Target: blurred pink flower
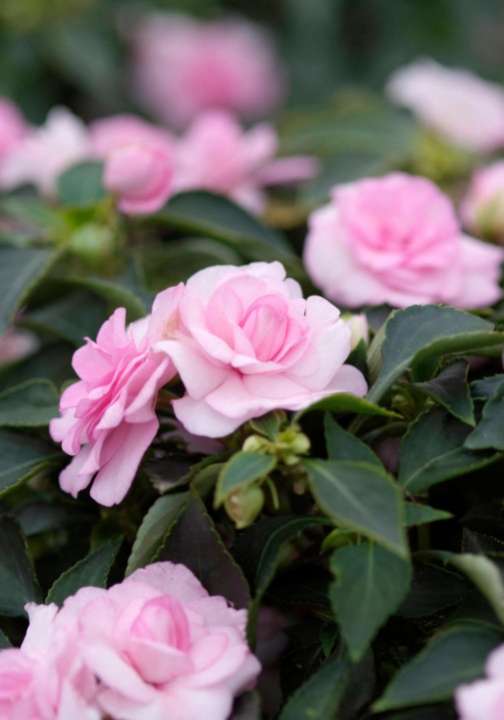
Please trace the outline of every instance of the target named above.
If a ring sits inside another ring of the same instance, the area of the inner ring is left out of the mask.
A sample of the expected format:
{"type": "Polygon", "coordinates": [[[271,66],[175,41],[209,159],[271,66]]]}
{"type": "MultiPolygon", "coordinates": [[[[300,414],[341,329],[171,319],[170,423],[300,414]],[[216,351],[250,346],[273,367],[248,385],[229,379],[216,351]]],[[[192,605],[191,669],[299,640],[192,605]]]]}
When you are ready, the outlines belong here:
{"type": "Polygon", "coordinates": [[[304,254],[305,264],[312,279],[330,299],[350,307],[387,303],[399,307],[417,304],[441,302],[460,307],[473,308],[492,304],[500,298],[501,292],[498,284],[504,251],[462,234],[450,201],[434,184],[424,178],[398,173],[393,173],[384,177],[361,180],[335,189],[330,204],[312,213],[304,254]]]}
{"type": "Polygon", "coordinates": [[[0,168],[0,188],[9,190],[23,184],[34,184],[42,194],[50,196],[55,193],[57,177],[72,165],[90,157],[91,151],[88,133],[84,124],[74,115],[64,108],[54,108],[49,114],[44,125],[33,129],[25,135],[23,140],[9,152],[0,168]]]}
{"type": "Polygon", "coordinates": [[[501,720],[504,716],[504,647],[502,645],[491,653],[486,663],[486,678],[459,687],[455,693],[455,699],[459,720],[501,720]]]}
{"type": "Polygon", "coordinates": [[[107,118],[94,122],[89,129],[93,151],[99,157],[104,159],[104,186],[118,197],[118,208],[126,214],[142,214],[155,212],[162,207],[172,192],[174,165],[174,142],[171,134],[134,116],[124,115],[107,118]]]}
{"type": "Polygon", "coordinates": [[[137,95],[147,108],[168,124],[183,127],[202,111],[209,109],[226,109],[248,118],[262,117],[278,105],[284,93],[283,75],[269,38],[260,28],[245,20],[233,19],[203,23],[184,15],[158,14],[146,18],[134,35],[135,57],[134,76],[137,95]]]}
{"type": "Polygon", "coordinates": [[[270,125],[262,123],[245,132],[231,113],[210,111],[199,116],[179,142],[177,150],[177,166],[175,180],[175,190],[206,189],[228,196],[252,212],[258,213],[262,211],[265,203],[264,187],[268,185],[292,183],[310,179],[316,175],[318,168],[316,159],[304,156],[275,159],[278,143],[276,132],[270,125]]]}
{"type": "MultiPolygon", "coordinates": [[[[153,347],[157,350],[166,352],[176,367],[185,386],[186,396],[172,402],[176,416],[189,432],[206,437],[222,437],[232,432],[247,420],[264,414],[273,409],[298,410],[332,393],[345,391],[364,396],[367,388],[362,374],[355,368],[344,363],[350,351],[351,332],[335,307],[321,297],[313,296],[304,301],[299,283],[287,278],[283,266],[277,262],[268,263],[258,262],[243,267],[225,266],[209,267],[193,275],[187,282],[180,300],[178,325],[153,347]]],[[[162,313],[163,302],[157,301],[158,312],[162,313]]]]}
{"type": "Polygon", "coordinates": [[[38,345],[37,337],[30,332],[9,328],[4,334],[0,336],[0,366],[20,360],[34,352],[38,345]]]}
{"type": "Polygon", "coordinates": [[[475,171],[468,190],[462,201],[460,209],[462,219],[467,228],[478,233],[488,234],[499,237],[504,237],[504,161],[501,160],[475,171]]]}
{"type": "Polygon", "coordinates": [[[4,159],[8,153],[18,146],[21,141],[28,131],[28,127],[22,115],[14,103],[7,99],[0,97],[0,160],[4,159]]]}
{"type": "Polygon", "coordinates": [[[467,70],[452,69],[445,67],[430,59],[421,59],[395,71],[387,84],[386,91],[392,100],[412,110],[424,124],[439,133],[447,140],[469,150],[480,152],[487,152],[504,145],[504,88],[499,85],[485,81],[467,70]]]}
{"type": "MultiPolygon", "coordinates": [[[[54,440],[62,443],[63,451],[75,457],[60,476],[60,487],[74,496],[92,483],[91,496],[102,505],[109,506],[119,503],[128,492],[142,458],[155,436],[159,426],[155,405],[159,389],[176,374],[172,364],[163,353],[154,353],[151,348],[153,326],[148,317],[125,327],[126,310],[119,307],[100,329],[96,342],[90,340],[73,355],[73,367],[80,379],[65,390],[60,401],[61,417],[51,420],[50,431],[54,440]]],[[[164,293],[167,322],[176,309],[178,289],[164,293]]]]}

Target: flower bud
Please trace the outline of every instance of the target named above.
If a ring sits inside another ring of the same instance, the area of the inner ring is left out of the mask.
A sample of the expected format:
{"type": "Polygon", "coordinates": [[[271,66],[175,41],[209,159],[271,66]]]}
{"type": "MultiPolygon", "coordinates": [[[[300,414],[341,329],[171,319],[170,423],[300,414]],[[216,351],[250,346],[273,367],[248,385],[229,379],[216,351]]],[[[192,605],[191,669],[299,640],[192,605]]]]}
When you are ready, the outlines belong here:
{"type": "Polygon", "coordinates": [[[369,340],[369,328],[366,314],[362,313],[360,314],[352,314],[344,315],[343,318],[347,323],[351,331],[351,349],[354,350],[359,344],[361,340],[367,344],[369,340]]]}
{"type": "Polygon", "coordinates": [[[112,255],[115,243],[114,234],[110,228],[96,223],[87,223],[77,229],[71,234],[69,244],[71,250],[90,266],[95,267],[99,267],[104,260],[112,255]]]}
{"type": "Polygon", "coordinates": [[[266,452],[270,444],[268,440],[258,435],[250,435],[245,441],[241,449],[246,452],[266,452]]]}
{"type": "Polygon", "coordinates": [[[239,489],[229,495],[224,505],[226,511],[228,515],[233,521],[237,529],[243,529],[252,524],[261,511],[264,504],[264,494],[261,488],[257,485],[252,485],[247,487],[239,489]]]}
{"type": "Polygon", "coordinates": [[[504,161],[499,161],[476,171],[473,176],[468,190],[462,202],[460,210],[465,226],[469,230],[483,236],[504,243],[504,161]]]}

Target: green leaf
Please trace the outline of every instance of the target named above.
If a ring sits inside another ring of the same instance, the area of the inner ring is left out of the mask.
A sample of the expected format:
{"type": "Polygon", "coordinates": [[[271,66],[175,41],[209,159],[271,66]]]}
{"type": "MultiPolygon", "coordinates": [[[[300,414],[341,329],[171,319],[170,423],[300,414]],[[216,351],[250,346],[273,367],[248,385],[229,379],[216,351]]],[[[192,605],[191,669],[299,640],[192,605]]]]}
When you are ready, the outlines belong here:
{"type": "Polygon", "coordinates": [[[490,626],[477,623],[472,623],[451,627],[438,633],[416,657],[411,660],[398,671],[373,709],[377,712],[416,706],[449,700],[453,692],[460,684],[472,681],[483,674],[485,662],[489,653],[502,641],[502,634],[490,626]]]}
{"type": "Polygon", "coordinates": [[[417,418],[401,441],[399,457],[399,482],[408,492],[419,493],[443,481],[469,473],[491,463],[497,459],[497,455],[483,455],[464,448],[464,443],[469,432],[468,426],[448,415],[441,409],[435,408],[417,418]]]}
{"type": "Polygon", "coordinates": [[[159,497],[153,504],[145,515],[139,528],[127,564],[126,575],[130,574],[135,570],[153,562],[165,542],[168,535],[175,525],[180,515],[185,509],[190,497],[188,492],[170,494],[159,497]]]}
{"type": "Polygon", "coordinates": [[[450,413],[461,421],[471,426],[475,426],[474,409],[473,402],[467,381],[468,364],[465,360],[458,360],[442,370],[436,378],[422,383],[416,383],[415,387],[424,393],[446,409],[450,413]]]}
{"type": "Polygon", "coordinates": [[[107,304],[94,293],[83,291],[75,291],[56,301],[45,305],[23,316],[21,324],[37,331],[48,332],[77,346],[82,345],[85,337],[95,337],[101,325],[108,315],[107,304]]]}
{"type": "Polygon", "coordinates": [[[223,467],[220,473],[217,484],[215,498],[215,506],[218,507],[224,502],[231,493],[240,488],[247,487],[255,481],[268,476],[276,466],[276,459],[273,455],[268,455],[257,452],[250,452],[240,451],[234,455],[223,467]]]}
{"type": "Polygon", "coordinates": [[[367,400],[348,393],[336,393],[317,402],[299,411],[295,416],[295,420],[297,420],[307,413],[317,410],[325,411],[342,414],[354,414],[368,416],[378,416],[390,418],[400,418],[401,416],[394,412],[381,407],[367,400]]]}
{"type": "Polygon", "coordinates": [[[102,180],[103,172],[103,163],[90,161],[87,161],[74,165],[60,175],[57,181],[57,191],[60,202],[64,205],[76,207],[85,207],[93,205],[101,200],[106,196],[106,192],[103,186],[102,180]]]}
{"type": "Polygon", "coordinates": [[[28,553],[26,542],[17,523],[10,516],[2,515],[0,519],[0,615],[19,617],[25,615],[24,607],[27,602],[40,602],[40,591],[28,553]]]}
{"type": "Polygon", "coordinates": [[[115,538],[102,544],[67,570],[54,582],[47,595],[46,603],[54,603],[61,606],[65,599],[75,594],[80,588],[90,586],[105,589],[110,571],[122,543],[122,538],[115,538]]]}
{"type": "Polygon", "coordinates": [[[266,414],[258,418],[250,419],[249,424],[253,431],[262,435],[273,442],[283,426],[286,423],[287,417],[284,411],[280,411],[276,410],[266,414]]]}
{"type": "Polygon", "coordinates": [[[0,287],[2,291],[2,298],[0,314],[0,335],[3,334],[12,321],[17,311],[27,298],[31,292],[47,273],[58,258],[59,252],[52,249],[38,248],[17,248],[6,245],[0,245],[0,287]]]}
{"type": "Polygon", "coordinates": [[[126,285],[121,283],[109,281],[102,278],[78,276],[67,276],[61,279],[69,285],[86,289],[107,300],[114,309],[120,306],[125,307],[128,312],[128,321],[134,320],[144,317],[147,311],[146,305],[141,298],[126,285]]]}
{"type": "Polygon", "coordinates": [[[155,217],[159,220],[176,229],[214,239],[224,243],[236,251],[246,260],[282,261],[291,275],[304,276],[300,262],[281,235],[261,223],[246,211],[223,196],[203,191],[191,191],[175,195],[155,217]]]}
{"type": "Polygon", "coordinates": [[[8,389],[0,394],[0,427],[16,428],[27,427],[43,427],[48,425],[50,420],[57,416],[58,410],[59,395],[53,384],[46,380],[34,379],[8,389]]]}
{"type": "Polygon", "coordinates": [[[357,545],[349,545],[336,550],[332,555],[330,565],[335,578],[330,590],[331,604],[342,634],[348,647],[351,659],[355,662],[361,659],[379,629],[398,608],[408,592],[412,575],[411,563],[373,543],[365,542],[357,545]]]}
{"type": "Polygon", "coordinates": [[[497,374],[492,376],[473,381],[471,384],[471,391],[474,399],[483,400],[487,400],[496,395],[497,391],[504,385],[504,374],[497,374]]]}
{"type": "Polygon", "coordinates": [[[351,664],[345,657],[335,656],[326,661],[289,699],[279,715],[279,720],[328,720],[335,717],[342,700],[350,678],[351,664]]]}
{"type": "Polygon", "coordinates": [[[159,560],[165,560],[186,565],[198,578],[209,593],[224,596],[238,608],[248,607],[250,594],[247,582],[240,568],[234,561],[224,545],[220,536],[201,499],[193,493],[188,504],[166,541],[157,558],[159,560]]]}
{"type": "Polygon", "coordinates": [[[381,544],[401,557],[405,558],[409,555],[403,527],[403,504],[400,490],[389,475],[375,464],[352,461],[334,461],[308,460],[303,463],[308,471],[310,487],[320,508],[340,527],[347,528],[381,544]]]}
{"type": "Polygon", "coordinates": [[[441,355],[449,353],[474,351],[484,347],[502,344],[504,340],[504,333],[495,332],[491,323],[468,313],[446,307],[427,305],[411,307],[393,312],[373,342],[370,351],[369,359],[370,369],[376,379],[368,394],[368,400],[377,403],[401,375],[409,368],[417,371],[418,379],[424,379],[421,375],[430,375],[441,355]]]}
{"type": "Polygon", "coordinates": [[[0,650],[2,650],[7,649],[12,647],[12,644],[9,639],[4,633],[4,632],[0,630],[0,650]]]}
{"type": "Polygon", "coordinates": [[[441,510],[433,508],[427,505],[420,504],[413,502],[405,502],[405,518],[406,526],[409,527],[417,526],[443,520],[449,519],[453,517],[451,513],[441,510]]]}
{"type": "Polygon", "coordinates": [[[32,477],[45,468],[53,466],[60,461],[61,455],[53,446],[36,437],[4,430],[0,430],[0,495],[32,477]]]}
{"type": "Polygon", "coordinates": [[[470,450],[494,449],[504,451],[504,434],[502,430],[504,421],[504,384],[496,392],[486,403],[483,409],[482,417],[476,428],[469,434],[464,443],[464,447],[470,450]]]}
{"type": "Polygon", "coordinates": [[[326,446],[329,459],[334,460],[347,460],[364,462],[376,465],[383,470],[383,465],[375,453],[363,442],[351,433],[346,431],[332,418],[330,414],[326,414],[324,420],[326,446]]]}

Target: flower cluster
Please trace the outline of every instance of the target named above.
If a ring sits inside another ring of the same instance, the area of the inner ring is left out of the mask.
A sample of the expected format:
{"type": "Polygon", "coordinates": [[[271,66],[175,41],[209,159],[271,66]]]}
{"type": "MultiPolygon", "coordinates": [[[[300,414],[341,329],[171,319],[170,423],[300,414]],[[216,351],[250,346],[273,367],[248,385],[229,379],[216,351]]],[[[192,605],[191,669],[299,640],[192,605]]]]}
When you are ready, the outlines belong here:
{"type": "Polygon", "coordinates": [[[51,434],[74,459],[60,475],[61,487],[75,496],[92,482],[91,495],[100,504],[111,505],[122,501],[132,482],[142,457],[154,438],[158,427],[155,405],[159,390],[178,372],[185,388],[185,395],[172,403],[176,417],[191,434],[213,438],[228,435],[246,421],[275,409],[298,410],[335,392],[348,392],[361,396],[366,393],[367,386],[362,373],[345,362],[351,350],[352,330],[332,304],[318,295],[303,299],[299,283],[287,278],[282,264],[257,262],[244,267],[224,266],[210,267],[195,274],[186,283],[159,293],[147,318],[125,327],[125,309],[118,309],[102,327],[95,342],[90,340],[74,354],[73,367],[80,379],[64,391],[60,405],[61,417],[51,421],[51,434]]]}
{"type": "Polygon", "coordinates": [[[196,578],[185,566],[161,562],[136,571],[120,584],[105,590],[86,586],[65,601],[61,609],[54,605],[28,605],[29,626],[21,648],[0,651],[0,717],[15,720],[103,720],[129,720],[167,718],[190,720],[204,716],[210,720],[224,720],[229,717],[234,697],[254,686],[260,667],[258,660],[251,654],[245,639],[246,611],[231,608],[223,597],[209,595],[196,578]]]}

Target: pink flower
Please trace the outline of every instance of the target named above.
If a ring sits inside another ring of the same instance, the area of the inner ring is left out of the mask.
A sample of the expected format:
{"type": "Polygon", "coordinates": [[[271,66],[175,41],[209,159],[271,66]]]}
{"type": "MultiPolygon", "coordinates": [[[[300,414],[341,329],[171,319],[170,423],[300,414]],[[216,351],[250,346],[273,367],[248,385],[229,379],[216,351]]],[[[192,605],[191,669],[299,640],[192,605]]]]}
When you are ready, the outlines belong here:
{"type": "Polygon", "coordinates": [[[486,673],[487,677],[469,684],[460,686],[456,691],[455,696],[456,705],[460,720],[501,720],[504,715],[504,647],[500,646],[490,654],[486,664],[486,673]]]}
{"type": "Polygon", "coordinates": [[[311,215],[304,256],[305,264],[312,279],[332,299],[350,307],[387,303],[399,307],[420,303],[440,302],[470,308],[489,305],[497,301],[501,294],[498,283],[504,252],[500,249],[478,241],[462,234],[450,201],[434,184],[423,178],[394,173],[380,178],[362,180],[334,189],[331,203],[311,215]]]}
{"type": "MultiPolygon", "coordinates": [[[[275,409],[298,410],[327,395],[341,391],[363,395],[366,391],[366,382],[358,369],[343,364],[350,351],[351,333],[337,309],[321,297],[313,296],[304,301],[298,282],[286,278],[282,264],[257,262],[244,267],[224,266],[211,267],[197,273],[188,280],[180,300],[178,325],[172,327],[154,347],[167,353],[176,367],[185,386],[186,396],[173,402],[175,414],[189,432],[206,437],[220,437],[229,434],[247,420],[275,409]]],[[[155,315],[163,316],[163,301],[158,301],[155,315]]]]}
{"type": "Polygon", "coordinates": [[[4,159],[10,151],[16,148],[28,131],[28,128],[23,117],[16,106],[12,102],[5,98],[0,98],[0,160],[4,159]]]}
{"type": "MultiPolygon", "coordinates": [[[[119,307],[104,324],[98,334],[96,342],[90,340],[73,355],[73,367],[80,379],[64,391],[60,403],[61,417],[51,421],[50,431],[54,440],[62,443],[63,451],[75,457],[70,464],[60,475],[60,484],[63,490],[75,496],[92,482],[91,496],[102,505],[110,506],[120,502],[129,490],[143,455],[155,437],[159,424],[155,411],[155,405],[158,392],[174,375],[173,367],[167,356],[151,351],[153,327],[148,318],[125,327],[126,310],[119,307]]],[[[178,288],[163,295],[168,317],[175,310],[178,288]]]]}
{"type": "Polygon", "coordinates": [[[0,717],[4,720],[62,720],[67,717],[76,720],[101,720],[102,714],[94,704],[97,683],[92,673],[84,667],[80,658],[75,624],[58,623],[56,605],[40,606],[31,604],[26,606],[30,623],[24,640],[20,649],[9,649],[0,651],[0,717]]]}
{"type": "Polygon", "coordinates": [[[254,685],[261,666],[248,648],[245,637],[246,611],[232,609],[223,597],[209,595],[192,573],[185,566],[162,562],[135,572],[122,583],[104,591],[85,588],[65,603],[61,615],[75,619],[79,626],[81,649],[85,665],[99,679],[98,703],[107,717],[129,720],[167,718],[179,720],[224,720],[229,717],[234,697],[254,685]]]}
{"type": "Polygon", "coordinates": [[[72,165],[90,157],[90,145],[87,131],[83,123],[65,108],[55,108],[49,114],[44,125],[29,132],[20,143],[10,151],[0,169],[0,188],[11,189],[26,183],[34,184],[42,194],[54,195],[57,177],[72,165]]]}
{"type": "Polygon", "coordinates": [[[275,159],[278,143],[276,132],[269,124],[260,124],[245,132],[233,115],[225,112],[209,111],[198,117],[178,144],[175,190],[204,189],[227,195],[252,212],[261,212],[265,203],[264,186],[297,182],[312,178],[317,172],[317,164],[314,158],[301,156],[288,158],[275,159]]]}
{"type": "Polygon", "coordinates": [[[0,366],[20,360],[31,354],[36,350],[38,343],[36,336],[29,332],[12,328],[10,328],[2,335],[0,335],[0,366]]]}
{"type": "Polygon", "coordinates": [[[474,231],[499,237],[504,236],[504,161],[498,161],[477,171],[473,176],[467,193],[463,199],[460,210],[465,226],[474,231]]]}
{"type": "Polygon", "coordinates": [[[92,124],[90,130],[93,149],[97,156],[104,159],[104,186],[111,192],[118,196],[118,206],[125,214],[143,214],[155,212],[161,208],[172,192],[173,176],[173,138],[168,132],[133,116],[124,115],[113,117],[98,121],[92,124]]]}
{"type": "Polygon", "coordinates": [[[468,71],[446,68],[432,60],[424,59],[415,62],[396,71],[389,80],[386,90],[391,99],[413,111],[423,123],[434,130],[453,143],[476,152],[487,152],[504,145],[504,88],[496,84],[485,81],[468,71]]]}
{"type": "Polygon", "coordinates": [[[272,47],[265,33],[253,24],[243,20],[227,20],[203,23],[182,15],[158,14],[149,17],[144,21],[135,37],[136,54],[134,71],[136,92],[141,101],[158,117],[169,124],[183,127],[202,111],[209,109],[228,109],[246,117],[263,117],[278,104],[284,92],[282,74],[272,47]]]}

